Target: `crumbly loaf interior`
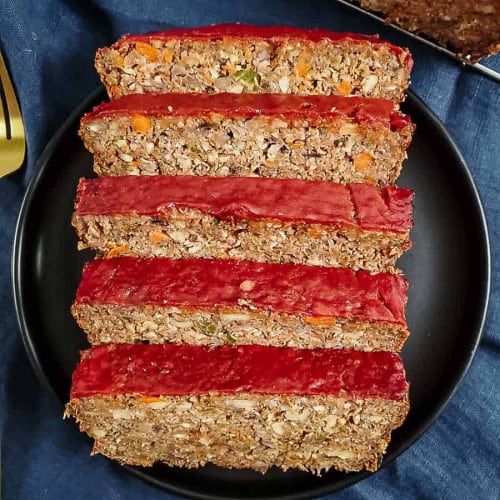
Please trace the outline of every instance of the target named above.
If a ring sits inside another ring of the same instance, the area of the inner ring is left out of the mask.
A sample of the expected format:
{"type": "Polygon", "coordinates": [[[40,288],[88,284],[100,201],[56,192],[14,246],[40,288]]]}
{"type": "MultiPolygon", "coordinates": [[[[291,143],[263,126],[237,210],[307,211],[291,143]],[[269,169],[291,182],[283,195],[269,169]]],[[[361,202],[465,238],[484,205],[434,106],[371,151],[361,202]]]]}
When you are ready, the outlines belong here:
{"type": "Polygon", "coordinates": [[[263,472],[275,465],[282,469],[297,468],[318,474],[333,467],[339,470],[352,471],[365,469],[376,470],[389,442],[391,431],[401,425],[408,411],[408,402],[373,398],[361,399],[346,399],[329,396],[308,396],[262,395],[241,393],[236,395],[213,394],[197,396],[154,397],[114,396],[99,396],[74,399],[67,404],[66,415],[72,415],[80,424],[80,428],[95,440],[93,453],[101,453],[122,463],[145,466],[161,461],[171,466],[198,467],[210,462],[228,468],[250,468],[263,472]]]}
{"type": "Polygon", "coordinates": [[[222,220],[192,209],[171,209],[167,215],[159,217],[131,216],[73,216],[73,223],[81,240],[80,248],[93,248],[105,255],[130,255],[144,257],[240,259],[261,262],[294,263],[332,267],[349,267],[355,270],[366,269],[372,272],[400,272],[394,268],[397,258],[411,246],[409,233],[402,233],[340,229],[326,225],[259,220],[222,220]]]}
{"type": "Polygon", "coordinates": [[[380,186],[393,184],[397,179],[411,139],[413,126],[409,125],[398,131],[392,131],[387,127],[356,123],[346,119],[326,120],[316,125],[303,120],[287,121],[267,117],[243,118],[228,118],[220,116],[143,118],[136,122],[135,115],[103,117],[83,124],[80,133],[86,146],[94,155],[94,170],[100,175],[148,175],[159,174],[174,175],[187,174],[219,176],[235,175],[324,180],[345,183],[366,182],[380,186]]]}
{"type": "Polygon", "coordinates": [[[87,333],[89,342],[93,345],[109,343],[134,343],[143,342],[159,344],[169,342],[202,345],[241,344],[253,344],[294,347],[299,348],[324,348],[353,349],[365,351],[381,350],[386,351],[399,351],[409,334],[406,326],[387,322],[367,322],[340,318],[336,319],[285,315],[267,311],[253,310],[251,304],[246,307],[242,302],[241,307],[228,311],[209,311],[145,305],[136,307],[132,306],[93,304],[73,304],[71,311],[80,327],[87,333]]]}
{"type": "Polygon", "coordinates": [[[409,68],[403,63],[408,53],[395,54],[386,45],[373,45],[369,42],[343,42],[335,44],[325,40],[317,43],[292,40],[278,42],[237,40],[202,41],[178,40],[161,41],[154,40],[149,44],[138,42],[125,42],[114,48],[104,48],[97,53],[95,66],[111,97],[134,93],[161,92],[197,92],[214,93],[271,92],[275,93],[355,95],[384,98],[401,101],[409,82],[409,68]]]}

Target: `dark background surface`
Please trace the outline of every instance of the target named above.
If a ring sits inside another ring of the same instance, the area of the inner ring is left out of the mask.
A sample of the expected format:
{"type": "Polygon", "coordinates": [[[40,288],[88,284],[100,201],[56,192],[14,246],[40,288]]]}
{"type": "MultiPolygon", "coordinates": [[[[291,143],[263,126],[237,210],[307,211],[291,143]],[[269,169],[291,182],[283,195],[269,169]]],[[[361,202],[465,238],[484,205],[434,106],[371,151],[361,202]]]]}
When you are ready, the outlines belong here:
{"type": "MultiPolygon", "coordinates": [[[[39,385],[24,353],[15,318],[10,282],[10,255],[15,223],[24,191],[35,170],[35,163],[43,148],[65,119],[99,83],[91,65],[95,49],[113,41],[125,32],[141,32],[175,26],[188,26],[235,21],[263,24],[287,24],[380,34],[384,37],[410,47],[416,60],[411,87],[444,122],[468,163],[483,199],[490,228],[493,263],[491,302],[483,339],[470,371],[448,407],[431,429],[408,451],[377,474],[337,495],[342,498],[499,498],[500,457],[498,442],[500,394],[498,369],[500,333],[498,253],[500,249],[499,219],[500,169],[500,87],[410,39],[329,1],[297,2],[211,2],[107,1],[82,3],[74,1],[20,2],[0,0],[0,40],[17,90],[24,116],[28,142],[27,164],[18,174],[0,181],[0,302],[2,308],[0,366],[0,420],[2,435],[2,493],[6,499],[59,498],[166,498],[166,494],[144,483],[102,457],[89,457],[89,445],[72,424],[61,420],[61,409],[48,391],[39,385]]],[[[440,373],[441,367],[438,362],[428,364],[427,369],[440,373]]],[[[490,66],[500,69],[500,57],[488,60],[490,66]]]]}

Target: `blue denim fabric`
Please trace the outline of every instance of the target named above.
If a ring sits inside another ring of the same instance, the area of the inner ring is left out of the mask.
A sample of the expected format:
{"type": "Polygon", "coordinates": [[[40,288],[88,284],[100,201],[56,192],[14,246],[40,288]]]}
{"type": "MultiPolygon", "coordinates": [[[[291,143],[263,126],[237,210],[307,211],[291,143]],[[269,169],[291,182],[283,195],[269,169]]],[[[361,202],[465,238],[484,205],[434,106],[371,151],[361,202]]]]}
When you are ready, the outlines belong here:
{"type": "MultiPolygon", "coordinates": [[[[15,223],[22,197],[34,170],[36,160],[47,142],[70,113],[99,83],[92,64],[96,48],[112,42],[125,32],[139,32],[176,26],[189,26],[235,21],[263,24],[282,24],[323,27],[341,31],[378,32],[381,36],[410,47],[416,60],[411,86],[446,125],[469,165],[483,200],[489,225],[493,262],[491,302],[482,341],[470,371],[445,411],[419,441],[385,469],[338,494],[340,499],[500,499],[500,459],[499,444],[500,422],[499,358],[500,338],[500,86],[468,70],[429,48],[336,4],[333,0],[247,1],[221,0],[217,1],[97,0],[82,2],[75,0],[0,0],[0,42],[16,86],[24,116],[28,142],[27,163],[19,173],[0,181],[0,382],[0,420],[2,440],[2,492],[6,500],[57,499],[105,499],[169,498],[167,494],[143,482],[101,456],[90,458],[88,446],[73,426],[63,423],[59,408],[46,389],[40,387],[24,353],[14,313],[10,273],[10,255],[15,223]]],[[[500,71],[500,56],[488,59],[489,65],[500,71]]]]}

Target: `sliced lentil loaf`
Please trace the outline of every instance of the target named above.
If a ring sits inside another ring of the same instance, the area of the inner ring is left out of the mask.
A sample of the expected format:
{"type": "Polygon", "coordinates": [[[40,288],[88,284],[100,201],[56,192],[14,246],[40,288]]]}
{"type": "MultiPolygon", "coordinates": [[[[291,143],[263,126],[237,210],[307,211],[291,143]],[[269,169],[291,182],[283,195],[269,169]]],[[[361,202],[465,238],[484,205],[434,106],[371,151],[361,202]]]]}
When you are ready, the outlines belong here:
{"type": "Polygon", "coordinates": [[[402,100],[409,81],[413,61],[408,50],[381,40],[377,37],[347,33],[335,33],[327,30],[294,28],[285,26],[253,26],[241,24],[226,24],[190,29],[176,29],[139,35],[125,35],[111,46],[100,49],[96,54],[95,67],[111,98],[133,93],[163,92],[234,93],[252,92],[277,93],[356,95],[402,100]]]}
{"type": "Polygon", "coordinates": [[[307,266],[296,264],[274,264],[229,260],[116,257],[111,259],[98,259],[87,263],[71,311],[80,327],[85,331],[91,344],[148,342],[153,343],[182,343],[208,345],[233,344],[253,344],[310,348],[324,347],[354,349],[395,351],[400,349],[408,335],[405,314],[407,295],[407,282],[402,276],[386,273],[372,275],[366,271],[355,272],[350,269],[307,266]]]}
{"type": "Polygon", "coordinates": [[[395,260],[411,246],[409,235],[412,222],[411,214],[413,191],[389,186],[381,189],[365,184],[340,185],[328,182],[262,178],[181,176],[122,176],[80,180],[72,222],[80,239],[79,248],[92,248],[110,256],[125,254],[145,257],[149,256],[215,258],[233,258],[264,262],[292,263],[365,269],[375,272],[394,271],[395,260]]]}
{"type": "Polygon", "coordinates": [[[274,94],[168,94],[129,95],[100,105],[82,118],[80,132],[86,148],[94,154],[94,170],[100,175],[156,174],[232,175],[328,180],[342,183],[367,182],[381,186],[393,184],[398,178],[414,128],[409,117],[395,110],[393,102],[388,100],[331,96],[305,96],[274,94]]]}
{"type": "Polygon", "coordinates": [[[392,430],[401,425],[408,411],[408,386],[400,357],[396,354],[384,352],[367,353],[326,349],[302,350],[256,346],[223,346],[216,348],[182,345],[121,345],[95,347],[82,353],[81,362],[74,372],[70,400],[66,407],[66,416],[73,416],[94,442],[92,454],[101,453],[124,464],[149,466],[158,461],[171,466],[198,467],[210,462],[227,468],[249,468],[264,472],[273,465],[282,469],[297,468],[319,474],[333,467],[345,471],[368,469],[376,470],[387,447],[392,430]]]}

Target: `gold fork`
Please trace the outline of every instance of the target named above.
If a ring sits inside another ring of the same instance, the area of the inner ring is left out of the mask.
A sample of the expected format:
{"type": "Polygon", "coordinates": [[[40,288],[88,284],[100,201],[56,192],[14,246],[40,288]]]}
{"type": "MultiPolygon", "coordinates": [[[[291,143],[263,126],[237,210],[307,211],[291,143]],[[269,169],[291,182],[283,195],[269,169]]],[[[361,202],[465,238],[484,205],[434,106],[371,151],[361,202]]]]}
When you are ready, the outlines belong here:
{"type": "Polygon", "coordinates": [[[25,154],[25,136],[23,122],[17,99],[6,67],[0,51],[0,95],[1,99],[0,106],[0,177],[10,174],[20,168],[24,160],[25,154]]]}

